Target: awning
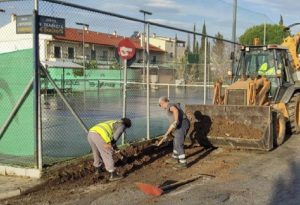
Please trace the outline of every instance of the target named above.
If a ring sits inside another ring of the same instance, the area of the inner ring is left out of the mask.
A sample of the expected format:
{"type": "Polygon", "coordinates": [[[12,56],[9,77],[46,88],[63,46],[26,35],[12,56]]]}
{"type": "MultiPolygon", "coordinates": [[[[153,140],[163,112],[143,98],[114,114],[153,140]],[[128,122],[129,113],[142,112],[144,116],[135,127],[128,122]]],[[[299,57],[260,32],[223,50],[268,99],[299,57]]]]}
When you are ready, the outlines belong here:
{"type": "MultiPolygon", "coordinates": [[[[134,63],[129,66],[131,68],[143,68],[143,63],[134,63]]],[[[154,68],[158,69],[159,68],[157,64],[149,64],[149,68],[152,69],[150,68],[154,68]]],[[[145,68],[147,66],[145,63],[145,68]]]]}
{"type": "Polygon", "coordinates": [[[75,69],[80,68],[84,68],[84,67],[78,64],[72,62],[66,61],[43,61],[41,62],[43,66],[48,67],[61,69],[62,68],[70,68],[75,69]]]}

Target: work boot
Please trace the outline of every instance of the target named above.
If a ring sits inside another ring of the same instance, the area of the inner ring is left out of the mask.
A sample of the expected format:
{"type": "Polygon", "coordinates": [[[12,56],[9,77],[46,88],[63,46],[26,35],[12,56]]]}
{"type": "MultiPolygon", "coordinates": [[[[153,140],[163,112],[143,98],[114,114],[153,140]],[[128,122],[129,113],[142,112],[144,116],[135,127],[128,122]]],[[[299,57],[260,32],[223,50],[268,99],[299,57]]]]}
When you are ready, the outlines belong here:
{"type": "Polygon", "coordinates": [[[179,163],[179,162],[177,158],[172,157],[168,159],[165,161],[167,164],[175,164],[179,163]]]}
{"type": "Polygon", "coordinates": [[[96,167],[96,170],[95,175],[98,175],[106,171],[104,167],[102,166],[98,167],[96,167]]]}
{"type": "Polygon", "coordinates": [[[183,169],[187,168],[187,163],[186,162],[182,163],[180,162],[176,164],[173,168],[177,170],[178,169],[183,169]]]}
{"type": "Polygon", "coordinates": [[[110,182],[115,181],[122,179],[124,177],[119,175],[115,172],[116,171],[112,172],[111,171],[109,181],[112,181],[110,182]]]}

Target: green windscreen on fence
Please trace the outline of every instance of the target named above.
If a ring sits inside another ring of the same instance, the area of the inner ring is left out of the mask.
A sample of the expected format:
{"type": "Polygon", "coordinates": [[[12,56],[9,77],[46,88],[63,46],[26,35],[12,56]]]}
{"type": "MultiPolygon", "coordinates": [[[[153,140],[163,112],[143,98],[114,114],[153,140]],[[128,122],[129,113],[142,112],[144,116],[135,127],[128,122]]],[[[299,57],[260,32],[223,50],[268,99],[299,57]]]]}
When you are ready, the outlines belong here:
{"type": "MultiPolygon", "coordinates": [[[[2,127],[19,99],[25,91],[25,89],[32,77],[33,69],[33,62],[32,49],[23,50],[0,54],[0,127],[2,127]]],[[[33,119],[33,96],[32,90],[19,110],[6,131],[0,140],[0,163],[20,164],[25,165],[32,164],[34,160],[34,151],[35,145],[33,119]]]]}

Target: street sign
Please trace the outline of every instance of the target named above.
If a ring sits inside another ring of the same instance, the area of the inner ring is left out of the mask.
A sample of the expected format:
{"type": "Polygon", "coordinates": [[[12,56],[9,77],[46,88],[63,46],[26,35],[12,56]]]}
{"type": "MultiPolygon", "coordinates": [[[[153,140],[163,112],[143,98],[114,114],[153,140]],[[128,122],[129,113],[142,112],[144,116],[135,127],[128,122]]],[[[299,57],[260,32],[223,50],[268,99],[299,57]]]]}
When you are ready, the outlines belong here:
{"type": "Polygon", "coordinates": [[[123,39],[125,40],[121,40],[118,45],[118,55],[124,60],[128,60],[134,57],[135,55],[136,49],[133,43],[128,39],[123,39]]]}
{"type": "Polygon", "coordinates": [[[57,18],[46,16],[39,16],[39,31],[40,33],[56,35],[62,35],[62,37],[65,33],[65,19],[61,18],[57,18]]]}
{"type": "Polygon", "coordinates": [[[24,15],[20,16],[17,16],[16,19],[16,33],[19,34],[25,34],[32,33],[32,28],[33,20],[32,15],[24,15]]]}

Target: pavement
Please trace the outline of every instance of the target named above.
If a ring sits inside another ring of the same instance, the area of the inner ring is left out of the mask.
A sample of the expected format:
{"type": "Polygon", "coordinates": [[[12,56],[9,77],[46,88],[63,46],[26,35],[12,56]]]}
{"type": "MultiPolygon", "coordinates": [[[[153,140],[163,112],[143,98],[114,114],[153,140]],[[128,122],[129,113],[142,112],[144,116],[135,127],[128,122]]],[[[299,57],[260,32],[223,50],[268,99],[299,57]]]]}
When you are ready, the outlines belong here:
{"type": "Polygon", "coordinates": [[[32,192],[39,189],[42,186],[47,182],[43,181],[45,180],[32,178],[24,177],[4,176],[0,176],[0,200],[5,199],[6,199],[24,194],[32,192]]]}
{"type": "Polygon", "coordinates": [[[76,200],[63,203],[69,205],[79,204],[77,205],[86,204],[94,205],[101,204],[119,205],[148,204],[163,205],[167,204],[180,205],[196,205],[201,204],[206,205],[219,205],[217,204],[231,205],[299,205],[300,203],[300,135],[292,137],[281,146],[270,152],[243,151],[232,153],[231,157],[235,157],[238,166],[230,170],[229,176],[225,177],[219,176],[212,180],[206,181],[198,180],[158,197],[150,197],[135,189],[130,189],[130,187],[123,187],[117,191],[101,195],[95,193],[95,197],[91,200],[89,195],[76,200]]]}

